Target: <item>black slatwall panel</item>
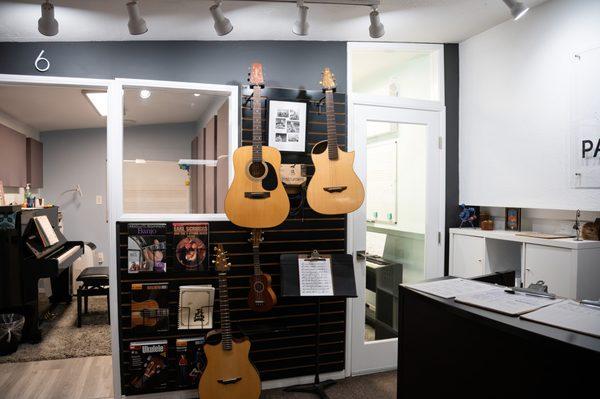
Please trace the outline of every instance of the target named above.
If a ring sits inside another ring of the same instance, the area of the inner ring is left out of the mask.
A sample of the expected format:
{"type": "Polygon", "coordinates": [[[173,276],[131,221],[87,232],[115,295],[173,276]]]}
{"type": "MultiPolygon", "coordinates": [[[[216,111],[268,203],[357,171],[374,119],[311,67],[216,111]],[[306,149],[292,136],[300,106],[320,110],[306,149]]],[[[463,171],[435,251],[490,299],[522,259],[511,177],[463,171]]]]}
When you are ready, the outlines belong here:
{"type": "MultiPolygon", "coordinates": [[[[315,248],[324,254],[346,253],[346,215],[328,216],[315,213],[305,203],[300,212],[288,218],[282,225],[264,231],[264,239],[260,247],[260,258],[262,269],[273,276],[273,287],[278,296],[278,303],[271,312],[257,313],[250,310],[246,302],[249,286],[249,277],[253,274],[252,251],[249,230],[238,227],[229,222],[210,222],[210,257],[215,244],[222,243],[233,265],[228,275],[231,317],[234,330],[255,331],[250,333],[252,343],[251,358],[259,371],[262,381],[314,374],[316,300],[308,298],[281,298],[280,293],[280,279],[279,256],[284,253],[308,253],[315,248]]],[[[127,223],[117,223],[119,257],[119,319],[122,389],[124,394],[134,394],[129,385],[131,377],[129,370],[129,343],[133,341],[161,339],[169,339],[169,390],[176,390],[176,376],[175,339],[198,336],[208,331],[177,329],[178,290],[179,285],[210,284],[218,287],[215,273],[193,273],[175,270],[171,238],[167,237],[167,273],[155,274],[150,273],[128,274],[127,269],[127,223]],[[157,335],[139,336],[130,329],[130,287],[133,282],[169,282],[170,331],[157,335]]],[[[309,154],[314,144],[326,139],[326,123],[322,92],[284,89],[264,89],[263,94],[263,134],[265,145],[267,138],[267,122],[266,99],[304,101],[308,102],[306,153],[282,153],[283,163],[311,163],[309,154]]],[[[331,298],[322,300],[321,373],[344,370],[346,304],[344,299],[331,298]]],[[[252,125],[251,104],[248,100],[251,91],[245,87],[242,91],[242,145],[251,145],[252,125]]],[[[336,93],[334,98],[339,146],[346,148],[346,114],[345,95],[336,93]]],[[[215,295],[214,323],[219,328],[218,295],[215,295]]],[[[167,235],[172,234],[172,224],[167,222],[167,235]]],[[[313,168],[309,168],[309,175],[313,174],[313,168]]]]}

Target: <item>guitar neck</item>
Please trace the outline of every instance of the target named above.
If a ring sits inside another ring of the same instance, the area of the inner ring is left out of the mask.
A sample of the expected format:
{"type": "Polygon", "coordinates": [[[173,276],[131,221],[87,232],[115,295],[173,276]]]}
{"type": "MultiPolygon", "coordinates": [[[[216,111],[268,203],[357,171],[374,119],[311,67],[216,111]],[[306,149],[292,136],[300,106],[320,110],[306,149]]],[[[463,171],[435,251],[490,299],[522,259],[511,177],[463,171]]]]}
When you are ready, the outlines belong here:
{"type": "Polygon", "coordinates": [[[258,276],[262,275],[262,269],[261,271],[260,261],[259,246],[257,245],[253,245],[253,255],[254,275],[258,276]]]}
{"type": "Polygon", "coordinates": [[[227,278],[225,273],[219,273],[218,277],[219,285],[220,312],[221,324],[221,333],[222,339],[221,343],[224,350],[232,350],[232,339],[230,317],[229,311],[227,278]]]}
{"type": "Polygon", "coordinates": [[[328,153],[329,160],[333,160],[338,158],[338,149],[336,129],[334,104],[333,90],[325,90],[326,102],[326,107],[327,129],[328,153]]]}
{"type": "Polygon", "coordinates": [[[253,112],[253,136],[252,140],[253,154],[253,162],[262,162],[262,120],[261,97],[261,88],[258,84],[253,87],[253,100],[252,104],[253,112]]]}

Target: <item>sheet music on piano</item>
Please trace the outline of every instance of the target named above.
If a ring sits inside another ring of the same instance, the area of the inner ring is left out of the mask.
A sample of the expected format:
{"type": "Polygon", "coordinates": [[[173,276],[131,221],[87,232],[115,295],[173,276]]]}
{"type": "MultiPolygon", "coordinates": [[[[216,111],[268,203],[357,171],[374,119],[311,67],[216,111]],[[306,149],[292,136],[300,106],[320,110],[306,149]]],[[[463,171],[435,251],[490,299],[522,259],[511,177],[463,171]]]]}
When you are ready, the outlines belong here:
{"type": "Polygon", "coordinates": [[[299,258],[298,261],[300,296],[334,296],[332,277],[331,264],[331,258],[324,258],[316,260],[308,258],[299,258]]]}
{"type": "Polygon", "coordinates": [[[45,215],[33,217],[34,222],[45,247],[51,246],[59,242],[59,240],[47,216],[45,215]]]}

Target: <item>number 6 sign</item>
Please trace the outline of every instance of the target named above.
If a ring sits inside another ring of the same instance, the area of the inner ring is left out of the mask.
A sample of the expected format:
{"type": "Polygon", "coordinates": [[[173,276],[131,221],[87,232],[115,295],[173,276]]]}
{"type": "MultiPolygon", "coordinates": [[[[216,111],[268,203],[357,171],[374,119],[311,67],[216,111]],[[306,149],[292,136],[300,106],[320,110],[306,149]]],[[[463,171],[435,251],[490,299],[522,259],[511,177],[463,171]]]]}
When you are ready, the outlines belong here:
{"type": "Polygon", "coordinates": [[[50,62],[47,58],[43,57],[45,50],[41,50],[40,54],[38,56],[34,62],[34,65],[36,69],[40,72],[45,72],[49,70],[50,66],[50,62]]]}

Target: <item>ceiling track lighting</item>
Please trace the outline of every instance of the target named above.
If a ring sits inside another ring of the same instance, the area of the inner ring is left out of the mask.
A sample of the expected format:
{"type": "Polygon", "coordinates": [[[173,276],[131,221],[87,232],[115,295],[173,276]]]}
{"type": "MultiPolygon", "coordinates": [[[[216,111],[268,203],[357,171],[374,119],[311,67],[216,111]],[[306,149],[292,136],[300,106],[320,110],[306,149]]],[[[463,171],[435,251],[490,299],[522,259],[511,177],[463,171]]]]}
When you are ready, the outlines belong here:
{"type": "Polygon", "coordinates": [[[373,6],[369,16],[370,16],[369,34],[371,38],[381,38],[385,33],[385,29],[383,24],[381,23],[379,11],[378,11],[377,7],[373,6]]]}
{"type": "Polygon", "coordinates": [[[221,5],[222,1],[218,0],[209,9],[214,21],[214,28],[218,36],[223,36],[228,34],[234,29],[229,19],[225,18],[221,5]]]}
{"type": "Polygon", "coordinates": [[[49,36],[53,36],[57,35],[59,30],[59,26],[58,22],[55,18],[54,13],[54,5],[47,0],[41,4],[41,17],[38,21],[38,30],[42,35],[49,36]]]}
{"type": "Polygon", "coordinates": [[[503,1],[510,10],[512,16],[515,21],[519,19],[525,15],[529,9],[529,7],[525,6],[522,2],[515,0],[503,0],[503,1]]]}
{"type": "Polygon", "coordinates": [[[146,33],[148,30],[146,22],[141,16],[140,8],[138,2],[139,1],[129,1],[126,5],[129,16],[128,27],[129,31],[131,35],[140,35],[146,33]]]}
{"type": "Polygon", "coordinates": [[[309,7],[305,6],[303,0],[298,0],[297,4],[298,14],[298,20],[294,24],[292,31],[295,35],[304,36],[308,35],[309,27],[310,26],[307,20],[308,13],[309,7]]]}

